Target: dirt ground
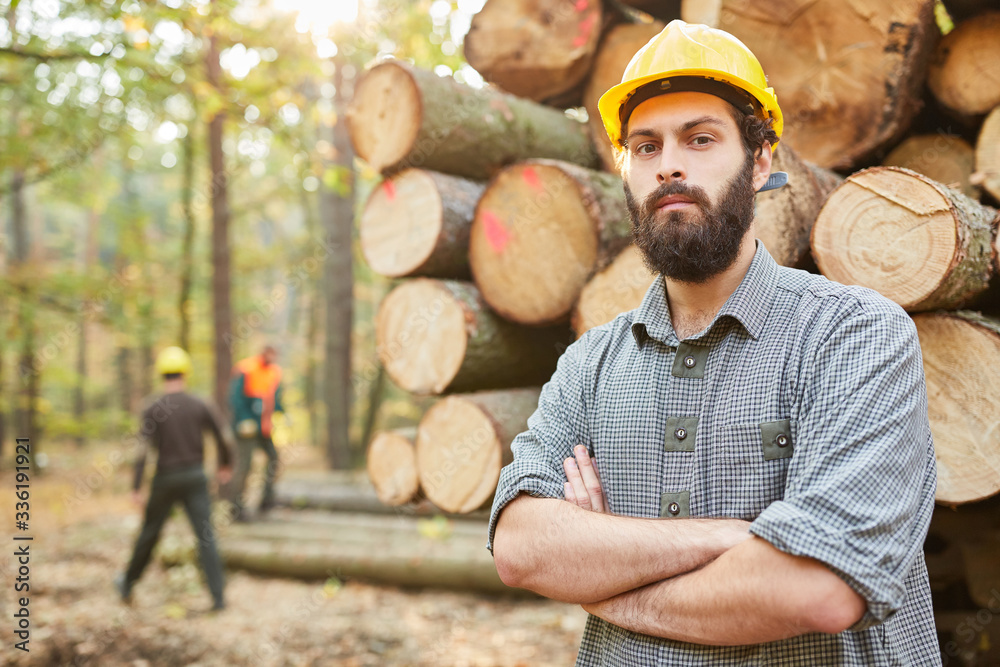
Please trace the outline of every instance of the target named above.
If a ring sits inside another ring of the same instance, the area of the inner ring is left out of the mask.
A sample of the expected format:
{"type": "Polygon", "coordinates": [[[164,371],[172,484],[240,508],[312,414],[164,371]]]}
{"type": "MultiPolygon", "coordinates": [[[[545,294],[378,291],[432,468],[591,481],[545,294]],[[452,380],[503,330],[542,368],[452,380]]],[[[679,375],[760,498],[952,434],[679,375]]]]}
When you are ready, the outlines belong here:
{"type": "MultiPolygon", "coordinates": [[[[30,530],[19,535],[30,535],[30,654],[14,649],[12,615],[19,607],[13,588],[18,569],[10,547],[0,559],[3,576],[0,615],[7,620],[0,665],[90,665],[131,667],[242,665],[277,666],[338,665],[572,665],[587,615],[577,606],[542,600],[506,599],[482,595],[426,590],[409,590],[334,579],[310,582],[268,578],[227,570],[227,610],[209,613],[210,598],[193,563],[166,567],[164,555],[195,543],[184,516],[178,512],[169,522],[156,557],[134,590],[132,606],[122,605],[111,584],[114,577],[125,566],[140,525],[140,511],[127,498],[131,471],[121,446],[91,444],[84,450],[50,445],[46,472],[31,478],[30,530]]],[[[13,543],[13,472],[0,471],[0,485],[9,490],[8,545],[13,543]]],[[[315,467],[314,453],[304,449],[287,457],[294,466],[315,467]]]]}

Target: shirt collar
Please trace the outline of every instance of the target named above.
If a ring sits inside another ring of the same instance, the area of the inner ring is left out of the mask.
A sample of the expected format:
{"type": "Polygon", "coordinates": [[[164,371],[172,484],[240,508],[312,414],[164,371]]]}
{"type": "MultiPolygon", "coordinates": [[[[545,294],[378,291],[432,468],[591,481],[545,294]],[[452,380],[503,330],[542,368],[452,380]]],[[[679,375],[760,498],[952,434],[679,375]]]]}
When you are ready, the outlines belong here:
{"type": "MultiPolygon", "coordinates": [[[[757,240],[755,255],[747,272],[740,284],[727,300],[707,330],[711,330],[720,318],[728,316],[736,319],[755,340],[761,335],[771,305],[778,280],[779,268],[761,241],[757,240]]],[[[666,294],[665,283],[660,274],[647,291],[633,319],[632,334],[640,348],[647,338],[653,338],[669,346],[676,346],[680,343],[672,325],[666,294]]]]}

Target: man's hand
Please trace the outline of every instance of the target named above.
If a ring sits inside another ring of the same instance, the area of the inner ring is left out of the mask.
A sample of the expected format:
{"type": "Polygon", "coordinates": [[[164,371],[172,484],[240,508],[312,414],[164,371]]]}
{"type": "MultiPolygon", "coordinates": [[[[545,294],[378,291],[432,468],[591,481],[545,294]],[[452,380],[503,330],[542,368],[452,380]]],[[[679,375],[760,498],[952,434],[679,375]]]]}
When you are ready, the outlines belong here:
{"type": "Polygon", "coordinates": [[[232,466],[223,466],[218,468],[216,476],[217,482],[221,485],[228,484],[232,477],[232,466]]]}
{"type": "Polygon", "coordinates": [[[575,458],[571,457],[565,459],[563,463],[564,470],[568,480],[564,485],[564,495],[566,500],[575,504],[584,509],[607,514],[609,510],[595,461],[590,456],[586,448],[578,444],[574,449],[575,458]]]}

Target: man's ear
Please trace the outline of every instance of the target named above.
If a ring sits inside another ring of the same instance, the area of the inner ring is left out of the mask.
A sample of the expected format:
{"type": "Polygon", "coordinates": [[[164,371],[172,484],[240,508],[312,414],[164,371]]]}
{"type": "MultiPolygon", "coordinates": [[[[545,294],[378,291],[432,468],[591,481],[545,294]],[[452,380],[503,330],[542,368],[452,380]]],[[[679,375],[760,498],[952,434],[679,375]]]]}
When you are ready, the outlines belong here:
{"type": "Polygon", "coordinates": [[[767,181],[771,171],[772,157],[772,153],[770,143],[765,141],[759,149],[755,157],[754,164],[753,188],[756,193],[767,181]]]}

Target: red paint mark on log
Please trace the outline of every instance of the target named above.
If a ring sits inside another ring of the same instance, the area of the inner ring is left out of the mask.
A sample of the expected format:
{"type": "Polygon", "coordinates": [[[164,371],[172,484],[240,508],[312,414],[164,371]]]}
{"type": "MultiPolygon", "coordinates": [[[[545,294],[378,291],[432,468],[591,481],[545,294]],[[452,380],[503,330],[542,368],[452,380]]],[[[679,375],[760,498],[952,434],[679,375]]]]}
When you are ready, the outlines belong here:
{"type": "Polygon", "coordinates": [[[593,31],[595,24],[595,14],[590,14],[582,19],[578,25],[578,34],[573,42],[573,47],[578,48],[584,45],[589,39],[593,31]]]}
{"type": "Polygon", "coordinates": [[[577,0],[574,6],[575,12],[582,12],[587,10],[589,6],[589,0],[577,0]]]}
{"type": "Polygon", "coordinates": [[[526,167],[522,169],[522,177],[525,183],[530,187],[537,190],[542,190],[541,180],[538,175],[536,170],[532,167],[526,167]]]}
{"type": "Polygon", "coordinates": [[[386,197],[390,203],[394,200],[396,193],[395,186],[392,180],[388,179],[383,182],[383,189],[386,197]]]}
{"type": "Polygon", "coordinates": [[[484,231],[487,241],[495,252],[502,253],[509,240],[508,232],[497,215],[491,211],[484,211],[482,216],[484,231]]]}

